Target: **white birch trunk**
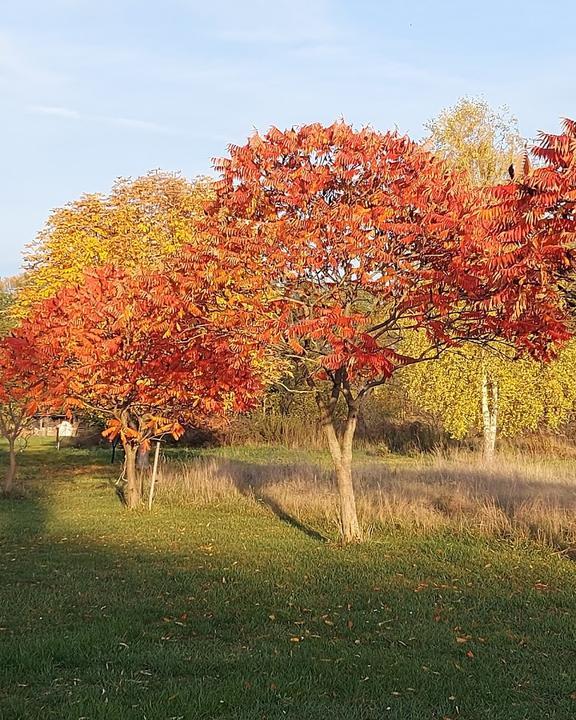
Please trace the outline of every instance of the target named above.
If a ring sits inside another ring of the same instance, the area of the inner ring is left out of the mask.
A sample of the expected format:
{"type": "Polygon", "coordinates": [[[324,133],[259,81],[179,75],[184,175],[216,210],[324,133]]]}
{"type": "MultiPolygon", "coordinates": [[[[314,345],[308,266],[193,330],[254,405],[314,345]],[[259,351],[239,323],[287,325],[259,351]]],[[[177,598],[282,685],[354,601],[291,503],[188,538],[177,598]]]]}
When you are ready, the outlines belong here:
{"type": "Polygon", "coordinates": [[[498,399],[498,385],[496,380],[490,376],[486,368],[483,368],[482,375],[482,408],[483,430],[483,457],[486,462],[492,462],[494,458],[496,445],[497,433],[498,399]]]}

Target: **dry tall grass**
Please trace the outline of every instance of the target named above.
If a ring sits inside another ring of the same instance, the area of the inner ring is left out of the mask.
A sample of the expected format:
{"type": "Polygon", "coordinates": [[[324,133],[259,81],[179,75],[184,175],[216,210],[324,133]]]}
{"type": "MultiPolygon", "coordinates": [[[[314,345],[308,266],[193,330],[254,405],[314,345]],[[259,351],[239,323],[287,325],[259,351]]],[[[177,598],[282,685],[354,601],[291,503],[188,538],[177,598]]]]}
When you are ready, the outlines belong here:
{"type": "MultiPolygon", "coordinates": [[[[387,526],[416,530],[452,529],[461,532],[536,541],[559,549],[576,548],[576,471],[570,463],[536,460],[526,456],[501,458],[491,466],[484,466],[471,455],[447,456],[436,454],[394,464],[378,462],[357,465],[356,480],[359,513],[366,532],[387,526]]],[[[329,467],[304,463],[266,465],[226,459],[201,457],[185,463],[164,463],[158,485],[158,501],[163,502],[205,504],[245,496],[260,502],[285,519],[325,529],[337,527],[337,496],[329,467]]]]}

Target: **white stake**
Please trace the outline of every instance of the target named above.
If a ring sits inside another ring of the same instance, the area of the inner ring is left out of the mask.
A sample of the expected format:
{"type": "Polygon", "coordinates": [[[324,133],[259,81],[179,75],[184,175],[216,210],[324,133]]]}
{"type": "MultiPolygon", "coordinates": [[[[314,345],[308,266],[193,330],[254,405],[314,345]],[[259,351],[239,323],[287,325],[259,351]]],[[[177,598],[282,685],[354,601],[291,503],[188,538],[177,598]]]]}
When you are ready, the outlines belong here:
{"type": "Polygon", "coordinates": [[[154,459],[152,475],[148,501],[148,509],[151,510],[152,506],[157,472],[159,457],[160,445],[160,441],[158,440],[156,445],[154,459]]]}

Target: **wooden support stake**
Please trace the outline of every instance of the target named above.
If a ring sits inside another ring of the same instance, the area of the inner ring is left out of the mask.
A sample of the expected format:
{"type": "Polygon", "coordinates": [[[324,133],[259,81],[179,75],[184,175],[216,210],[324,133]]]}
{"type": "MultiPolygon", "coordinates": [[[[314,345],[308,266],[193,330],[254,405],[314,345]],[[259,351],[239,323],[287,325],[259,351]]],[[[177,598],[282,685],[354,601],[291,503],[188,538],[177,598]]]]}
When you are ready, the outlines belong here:
{"type": "Polygon", "coordinates": [[[151,482],[148,501],[148,510],[151,510],[152,506],[155,487],[157,472],[159,458],[160,444],[159,439],[156,444],[153,467],[151,482]]]}

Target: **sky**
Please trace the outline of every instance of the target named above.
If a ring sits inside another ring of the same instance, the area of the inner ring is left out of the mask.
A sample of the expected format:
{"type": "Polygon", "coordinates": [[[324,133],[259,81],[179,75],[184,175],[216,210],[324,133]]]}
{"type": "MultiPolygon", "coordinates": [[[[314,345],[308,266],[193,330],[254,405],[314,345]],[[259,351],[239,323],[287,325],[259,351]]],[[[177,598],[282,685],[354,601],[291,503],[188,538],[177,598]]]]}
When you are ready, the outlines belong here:
{"type": "Polygon", "coordinates": [[[357,126],[369,125],[383,131],[394,127],[419,139],[424,133],[424,124],[463,96],[481,96],[495,107],[507,104],[526,137],[534,137],[538,130],[558,131],[561,117],[576,117],[576,4],[571,0],[525,1],[507,0],[402,0],[143,0],[0,0],[0,277],[18,273],[25,244],[32,242],[53,208],[59,207],[87,192],[106,192],[118,176],[135,177],[155,168],[180,172],[189,177],[211,173],[211,159],[225,155],[228,143],[241,143],[252,131],[341,118],[357,126]]]}

